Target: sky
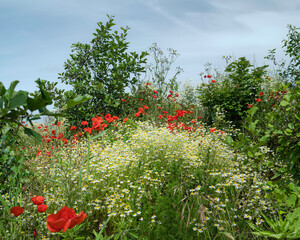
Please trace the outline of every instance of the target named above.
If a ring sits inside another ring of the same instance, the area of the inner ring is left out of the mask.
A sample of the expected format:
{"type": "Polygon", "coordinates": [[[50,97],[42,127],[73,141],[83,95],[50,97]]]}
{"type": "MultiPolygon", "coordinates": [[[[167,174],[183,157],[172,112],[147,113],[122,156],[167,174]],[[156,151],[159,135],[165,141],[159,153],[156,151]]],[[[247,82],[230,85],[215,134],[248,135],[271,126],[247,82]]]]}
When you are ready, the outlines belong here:
{"type": "MultiPolygon", "coordinates": [[[[79,42],[89,44],[97,27],[97,22],[105,23],[108,19],[106,14],[114,16],[116,25],[114,30],[118,30],[122,27],[130,27],[127,38],[130,43],[128,51],[135,51],[139,53],[146,51],[155,42],[167,55],[167,48],[175,49],[180,55],[172,65],[172,69],[178,66],[184,70],[177,79],[181,82],[188,80],[197,86],[201,81],[199,73],[206,71],[204,65],[209,62],[215,67],[220,69],[226,65],[221,56],[233,55],[235,59],[245,56],[257,65],[270,64],[264,57],[268,54],[268,50],[276,48],[280,58],[284,56],[281,50],[282,46],[282,41],[287,35],[287,25],[290,24],[299,27],[300,23],[300,0],[105,0],[0,0],[0,80],[7,88],[13,80],[20,80],[17,90],[25,90],[31,92],[37,89],[35,80],[39,78],[54,82],[59,82],[59,87],[70,89],[58,80],[58,73],[64,72],[64,65],[71,53],[71,44],[79,42]]],[[[148,56],[150,63],[152,58],[148,56]]]]}

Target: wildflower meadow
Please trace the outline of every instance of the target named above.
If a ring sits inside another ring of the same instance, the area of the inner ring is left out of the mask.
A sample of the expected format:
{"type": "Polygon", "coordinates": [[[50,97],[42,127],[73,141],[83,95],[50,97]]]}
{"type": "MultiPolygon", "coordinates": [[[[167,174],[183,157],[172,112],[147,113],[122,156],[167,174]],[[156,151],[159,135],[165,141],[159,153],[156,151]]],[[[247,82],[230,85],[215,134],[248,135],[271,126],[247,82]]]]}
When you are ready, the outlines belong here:
{"type": "MultiPolygon", "coordinates": [[[[214,71],[210,68],[200,75],[201,84],[194,86],[187,82],[182,85],[176,81],[180,69],[168,80],[168,71],[178,55],[176,51],[170,50],[168,57],[154,44],[147,53],[128,55],[123,52],[128,43],[118,46],[111,46],[116,54],[114,61],[124,58],[128,60],[128,68],[116,65],[104,79],[87,71],[102,71],[82,66],[76,70],[77,60],[81,57],[79,48],[101,52],[95,38],[90,45],[76,45],[78,55],[66,63],[65,73],[60,73],[61,80],[73,86],[73,90],[65,92],[46,80],[37,79],[38,90],[31,94],[24,91],[15,91],[17,80],[6,89],[0,81],[0,155],[1,162],[0,182],[0,239],[9,239],[163,239],[300,239],[300,204],[299,167],[300,139],[299,38],[299,28],[288,26],[290,32],[285,40],[286,52],[291,59],[285,67],[271,71],[267,66],[255,67],[244,57],[228,61],[224,71],[214,71]],[[153,56],[157,65],[147,65],[146,56],[153,56]],[[130,92],[124,92],[124,85],[131,83],[130,92]],[[146,78],[142,79],[138,73],[146,72],[146,78]],[[45,107],[55,105],[55,110],[50,111],[45,107]],[[123,71],[122,77],[117,74],[123,71]]],[[[103,38],[111,39],[117,36],[110,33],[114,22],[111,17],[106,24],[100,23],[98,32],[105,31],[103,38]]],[[[108,58],[98,55],[98,59],[105,65],[108,58]]],[[[271,61],[275,53],[271,51],[268,57],[271,61]]],[[[125,41],[126,33],[126,31],[119,42],[125,41]]]]}

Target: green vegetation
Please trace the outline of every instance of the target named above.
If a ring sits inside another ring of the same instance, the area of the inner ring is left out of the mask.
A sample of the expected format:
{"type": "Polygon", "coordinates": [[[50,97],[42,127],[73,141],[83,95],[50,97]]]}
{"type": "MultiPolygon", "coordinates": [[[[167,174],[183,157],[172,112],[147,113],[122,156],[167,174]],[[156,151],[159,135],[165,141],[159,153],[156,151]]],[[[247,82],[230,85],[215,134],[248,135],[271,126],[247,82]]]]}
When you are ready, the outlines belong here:
{"type": "MultiPolygon", "coordinates": [[[[148,73],[143,81],[137,75],[144,70],[146,52],[127,54],[126,29],[120,35],[116,32],[112,33],[113,17],[106,24],[100,23],[91,44],[73,44],[75,53],[65,65],[65,72],[60,75],[62,81],[75,87],[68,93],[56,88],[56,83],[37,79],[39,92],[14,91],[17,82],[13,82],[7,90],[0,82],[0,161],[1,194],[0,199],[0,239],[199,239],[300,239],[299,223],[300,193],[299,179],[300,125],[299,93],[299,35],[298,28],[290,26],[287,38],[284,42],[285,52],[291,59],[287,65],[282,65],[267,77],[268,66],[254,68],[245,57],[228,63],[224,72],[208,73],[203,77],[207,82],[195,87],[187,84],[181,85],[176,80],[182,69],[177,68],[173,77],[168,76],[172,65],[178,56],[177,52],[170,48],[168,57],[154,44],[149,51],[154,60],[153,65],[147,64],[148,73]],[[51,116],[49,123],[36,123],[32,121],[43,115],[51,116]],[[55,101],[58,112],[49,112],[45,107],[55,101]],[[123,89],[130,84],[131,92],[126,94],[123,89]]],[[[275,62],[275,50],[271,50],[268,58],[275,62]]]]}

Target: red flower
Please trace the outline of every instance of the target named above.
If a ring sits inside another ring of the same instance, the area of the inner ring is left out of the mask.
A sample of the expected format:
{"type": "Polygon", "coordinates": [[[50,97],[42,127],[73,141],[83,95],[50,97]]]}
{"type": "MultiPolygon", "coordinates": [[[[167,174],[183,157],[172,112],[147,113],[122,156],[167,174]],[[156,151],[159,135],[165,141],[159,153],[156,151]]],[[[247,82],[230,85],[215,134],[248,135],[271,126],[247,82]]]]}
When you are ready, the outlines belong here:
{"type": "Polygon", "coordinates": [[[176,92],[175,96],[178,97],[178,94],[176,92]]]}
{"type": "Polygon", "coordinates": [[[157,96],[153,95],[152,94],[153,98],[157,98],[157,96]]]}
{"type": "Polygon", "coordinates": [[[163,116],[164,115],[160,115],[157,117],[161,119],[163,116]]]}
{"type": "Polygon", "coordinates": [[[77,127],[75,126],[71,126],[70,130],[72,130],[70,131],[76,130],[77,127]]]}
{"type": "Polygon", "coordinates": [[[169,91],[171,95],[173,92],[173,91],[169,91]]]}
{"type": "Polygon", "coordinates": [[[204,75],[204,79],[205,78],[208,76],[204,75]]]}
{"type": "Polygon", "coordinates": [[[158,108],[160,111],[162,107],[158,107],[158,108]]]}
{"type": "Polygon", "coordinates": [[[254,105],[249,104],[248,103],[248,108],[250,108],[254,105]]]}
{"type": "Polygon", "coordinates": [[[211,78],[212,76],[211,75],[207,75],[207,78],[211,78]]]}
{"type": "Polygon", "coordinates": [[[147,109],[150,108],[144,105],[142,106],[146,109],[147,109]]]}
{"type": "Polygon", "coordinates": [[[150,83],[145,84],[148,85],[150,85],[150,83]]]}
{"type": "Polygon", "coordinates": [[[81,125],[85,125],[83,126],[88,125],[88,122],[87,121],[83,121],[82,120],[81,125]]]}
{"type": "Polygon", "coordinates": [[[257,101],[255,102],[260,102],[262,100],[259,98],[255,100],[257,101]]]}
{"type": "Polygon", "coordinates": [[[123,102],[127,101],[125,99],[121,99],[122,103],[123,102]]]}
{"type": "Polygon", "coordinates": [[[262,92],[260,92],[259,95],[262,96],[265,94],[262,92]]]}
{"type": "Polygon", "coordinates": [[[124,118],[123,123],[126,123],[128,119],[129,118],[124,118]]]}
{"type": "Polygon", "coordinates": [[[215,132],[216,130],[216,128],[210,128],[210,132],[215,132]]]}
{"type": "Polygon", "coordinates": [[[212,80],[211,79],[212,83],[216,83],[216,80],[212,80]]]}
{"type": "Polygon", "coordinates": [[[45,198],[42,196],[36,196],[32,198],[31,197],[32,202],[36,205],[40,205],[44,203],[45,198]]]}
{"type": "Polygon", "coordinates": [[[69,208],[65,206],[60,211],[55,214],[50,214],[47,218],[47,226],[50,232],[58,232],[62,230],[63,233],[77,225],[82,223],[87,217],[87,216],[82,210],[77,216],[75,210],[71,208],[69,208]]]}
{"type": "Polygon", "coordinates": [[[10,210],[10,213],[14,215],[16,217],[17,217],[23,213],[24,211],[24,209],[22,207],[18,206],[14,207],[13,206],[10,210]]]}
{"type": "Polygon", "coordinates": [[[85,132],[89,132],[87,133],[91,134],[93,129],[88,127],[87,127],[83,129],[84,131],[85,132]]]}
{"type": "Polygon", "coordinates": [[[47,210],[48,206],[44,204],[40,204],[42,205],[37,205],[37,209],[39,213],[43,213],[44,212],[47,210]]]}
{"type": "Polygon", "coordinates": [[[156,94],[159,92],[155,90],[153,92],[156,94]]]}

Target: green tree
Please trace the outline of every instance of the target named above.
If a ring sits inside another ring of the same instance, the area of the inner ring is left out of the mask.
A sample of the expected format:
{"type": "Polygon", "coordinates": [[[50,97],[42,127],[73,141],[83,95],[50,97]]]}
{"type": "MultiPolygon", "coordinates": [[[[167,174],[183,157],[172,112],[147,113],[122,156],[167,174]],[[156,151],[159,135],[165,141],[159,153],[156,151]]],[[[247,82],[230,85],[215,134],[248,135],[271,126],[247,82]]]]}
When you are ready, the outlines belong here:
{"type": "Polygon", "coordinates": [[[254,103],[261,88],[261,84],[265,81],[263,77],[266,73],[266,68],[269,66],[255,67],[244,57],[242,57],[227,66],[225,70],[224,78],[214,80],[217,82],[204,83],[197,89],[199,92],[199,98],[206,111],[205,118],[208,124],[212,124],[215,120],[216,116],[216,107],[220,107],[225,113],[226,120],[232,122],[237,127],[241,127],[242,119],[246,116],[246,112],[248,108],[248,104],[254,103]]]}
{"type": "Polygon", "coordinates": [[[78,94],[89,94],[93,98],[86,102],[73,108],[67,110],[68,118],[71,124],[76,124],[82,120],[88,120],[97,114],[109,111],[112,114],[120,114],[120,99],[125,95],[125,88],[136,83],[139,74],[145,71],[143,66],[146,62],[147,52],[142,52],[140,55],[135,52],[127,52],[129,44],[126,40],[128,28],[121,27],[121,34],[111,29],[115,25],[113,17],[108,16],[109,20],[104,24],[99,21],[94,37],[89,44],[76,43],[72,45],[72,50],[73,54],[69,54],[71,58],[64,63],[65,72],[59,74],[59,78],[62,82],[73,86],[73,90],[66,92],[65,96],[65,100],[78,94]]]}

